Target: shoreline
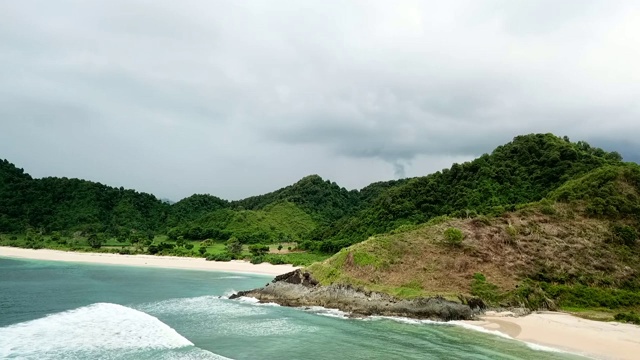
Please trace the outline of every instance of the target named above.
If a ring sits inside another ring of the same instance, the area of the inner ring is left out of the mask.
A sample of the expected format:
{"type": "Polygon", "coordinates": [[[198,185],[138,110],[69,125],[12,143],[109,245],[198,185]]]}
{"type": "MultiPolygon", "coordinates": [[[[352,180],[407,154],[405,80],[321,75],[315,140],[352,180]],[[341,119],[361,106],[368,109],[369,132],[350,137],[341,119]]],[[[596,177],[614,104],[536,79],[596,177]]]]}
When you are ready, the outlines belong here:
{"type": "MultiPolygon", "coordinates": [[[[511,314],[487,312],[479,317],[479,320],[456,321],[452,324],[460,324],[472,330],[488,332],[494,334],[500,334],[525,343],[529,346],[537,346],[597,359],[635,359],[640,352],[640,326],[613,322],[603,322],[584,319],[566,313],[556,312],[537,312],[521,317],[508,316],[511,314]]],[[[291,272],[299,268],[291,265],[253,264],[244,261],[216,262],[198,258],[145,255],[124,255],[105,253],[88,253],[43,249],[28,249],[0,246],[0,257],[23,259],[113,265],[208,271],[215,271],[277,276],[291,272]]]]}
{"type": "Polygon", "coordinates": [[[491,313],[481,316],[479,320],[463,321],[457,323],[478,327],[492,333],[498,332],[516,340],[535,346],[547,347],[551,349],[596,359],[636,359],[640,351],[640,326],[614,322],[604,322],[584,319],[566,313],[556,312],[537,312],[520,317],[507,316],[491,313]]]}
{"type": "Polygon", "coordinates": [[[214,271],[255,274],[260,275],[280,275],[299,269],[292,265],[275,265],[267,263],[257,264],[239,260],[235,260],[228,262],[207,261],[203,258],[145,255],[123,255],[108,253],[90,253],[43,249],[28,249],[0,246],[0,257],[23,259],[54,261],[111,265],[117,265],[189,270],[214,271]]]}

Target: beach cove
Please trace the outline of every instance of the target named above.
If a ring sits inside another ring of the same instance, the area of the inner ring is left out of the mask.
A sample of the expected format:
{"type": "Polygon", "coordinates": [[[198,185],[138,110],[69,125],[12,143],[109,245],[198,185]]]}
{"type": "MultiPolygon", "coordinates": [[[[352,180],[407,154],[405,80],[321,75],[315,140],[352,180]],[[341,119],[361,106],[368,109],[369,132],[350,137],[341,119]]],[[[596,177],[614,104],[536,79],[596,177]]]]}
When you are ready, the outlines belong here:
{"type": "Polygon", "coordinates": [[[270,275],[279,275],[298,269],[291,265],[275,265],[267,263],[255,264],[245,261],[236,260],[225,262],[207,261],[203,258],[145,255],[123,255],[108,253],[74,252],[45,249],[27,249],[11,247],[0,247],[0,256],[38,260],[71,262],[113,265],[119,265],[189,270],[216,271],[270,275]]]}
{"type": "MultiPolygon", "coordinates": [[[[555,349],[599,359],[633,359],[640,351],[640,327],[626,324],[598,322],[582,319],[564,313],[537,313],[517,318],[489,312],[478,321],[465,321],[458,324],[467,329],[478,330],[519,340],[533,348],[537,345],[546,350],[555,349]]],[[[181,258],[165,256],[105,254],[93,253],[79,253],[50,250],[37,250],[0,247],[0,258],[26,259],[48,261],[102,265],[125,265],[146,268],[231,272],[235,273],[260,274],[262,279],[270,279],[261,276],[277,275],[294,270],[296,268],[288,265],[254,264],[238,261],[228,262],[212,262],[194,258],[181,258]]],[[[547,358],[551,353],[547,351],[540,351],[540,358],[547,358]]]]}

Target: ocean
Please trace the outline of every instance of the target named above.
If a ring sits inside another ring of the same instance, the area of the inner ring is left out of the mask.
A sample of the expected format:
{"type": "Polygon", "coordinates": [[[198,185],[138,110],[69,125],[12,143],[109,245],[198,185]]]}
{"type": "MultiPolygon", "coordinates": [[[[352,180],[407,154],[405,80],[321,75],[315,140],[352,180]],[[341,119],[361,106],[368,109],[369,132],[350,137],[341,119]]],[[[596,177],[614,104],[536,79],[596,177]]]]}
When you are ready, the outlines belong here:
{"type": "Polygon", "coordinates": [[[319,308],[297,309],[255,303],[252,299],[230,300],[224,298],[232,292],[261,286],[270,281],[272,277],[231,273],[67,263],[0,258],[0,359],[346,359],[583,359],[574,355],[553,351],[493,334],[476,331],[462,325],[385,318],[349,319],[337,311],[319,308]]]}

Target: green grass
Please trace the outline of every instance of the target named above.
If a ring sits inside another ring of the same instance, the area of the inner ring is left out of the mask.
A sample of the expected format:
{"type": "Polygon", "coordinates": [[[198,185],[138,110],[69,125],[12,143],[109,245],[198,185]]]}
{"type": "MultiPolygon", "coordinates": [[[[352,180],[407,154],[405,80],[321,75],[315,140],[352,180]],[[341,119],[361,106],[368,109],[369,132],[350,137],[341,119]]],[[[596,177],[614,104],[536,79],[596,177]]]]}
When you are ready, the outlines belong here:
{"type": "Polygon", "coordinates": [[[260,210],[238,210],[224,209],[212,212],[191,223],[189,226],[196,226],[206,229],[221,229],[241,239],[252,234],[263,234],[267,236],[270,242],[300,241],[312,230],[317,226],[312,217],[294,204],[289,202],[282,202],[270,205],[260,210]]]}

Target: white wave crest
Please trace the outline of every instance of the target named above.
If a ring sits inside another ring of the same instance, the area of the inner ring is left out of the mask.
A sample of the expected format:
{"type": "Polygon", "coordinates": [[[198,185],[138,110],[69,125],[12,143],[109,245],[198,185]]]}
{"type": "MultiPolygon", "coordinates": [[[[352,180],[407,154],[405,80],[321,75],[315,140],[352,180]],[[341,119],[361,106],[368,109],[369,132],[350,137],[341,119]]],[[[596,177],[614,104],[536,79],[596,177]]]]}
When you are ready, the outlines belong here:
{"type": "Polygon", "coordinates": [[[327,308],[319,306],[312,306],[310,307],[303,308],[303,310],[309,312],[314,313],[318,315],[335,318],[344,319],[349,319],[349,313],[336,309],[331,308],[327,308]]]}
{"type": "Polygon", "coordinates": [[[174,299],[153,303],[144,304],[136,307],[142,311],[161,317],[171,317],[178,316],[192,324],[203,333],[209,332],[214,333],[218,336],[226,335],[261,336],[284,335],[305,332],[313,332],[318,330],[312,326],[296,324],[286,317],[279,316],[275,319],[269,307],[276,309],[280,306],[276,304],[257,304],[257,300],[249,297],[229,300],[213,296],[200,296],[202,297],[174,299]]]}
{"type": "Polygon", "coordinates": [[[236,299],[235,300],[239,302],[258,306],[268,306],[279,307],[280,305],[276,303],[261,303],[258,299],[250,297],[245,297],[243,296],[236,299]]]}
{"type": "Polygon", "coordinates": [[[228,300],[222,297],[212,296],[200,296],[200,297],[172,299],[158,302],[144,304],[136,306],[137,309],[156,316],[163,315],[178,315],[195,319],[216,319],[228,317],[243,317],[266,313],[258,307],[248,306],[241,306],[240,302],[228,300]]]}
{"type": "Polygon", "coordinates": [[[120,305],[108,303],[97,303],[91,305],[68,311],[47,316],[43,318],[8,326],[0,329],[0,357],[29,358],[37,358],[44,353],[49,357],[64,357],[64,354],[83,352],[103,353],[112,350],[159,349],[175,349],[194,345],[170,327],[151,315],[120,305]]]}

